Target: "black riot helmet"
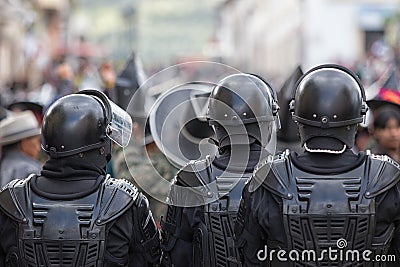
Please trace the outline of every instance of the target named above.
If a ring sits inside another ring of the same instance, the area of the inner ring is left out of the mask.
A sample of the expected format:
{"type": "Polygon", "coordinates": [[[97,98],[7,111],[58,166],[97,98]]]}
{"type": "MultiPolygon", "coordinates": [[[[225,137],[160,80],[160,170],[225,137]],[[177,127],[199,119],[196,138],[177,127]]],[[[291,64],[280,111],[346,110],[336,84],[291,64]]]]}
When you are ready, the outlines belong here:
{"type": "Polygon", "coordinates": [[[259,76],[252,74],[239,73],[228,76],[218,82],[211,93],[208,108],[208,116],[209,124],[213,126],[215,130],[217,141],[220,147],[225,145],[236,144],[245,144],[257,141],[264,146],[268,143],[271,137],[272,125],[274,121],[279,125],[278,110],[278,106],[275,92],[269,84],[259,76]]]}
{"type": "MultiPolygon", "coordinates": [[[[365,102],[365,94],[363,86],[357,76],[350,70],[342,66],[334,64],[325,64],[313,68],[303,75],[299,80],[296,86],[296,91],[294,97],[290,104],[290,108],[293,120],[298,123],[301,140],[302,145],[306,144],[305,148],[307,149],[308,141],[314,137],[327,137],[335,139],[342,143],[343,151],[346,147],[351,148],[354,144],[354,140],[358,123],[362,122],[367,110],[367,106],[365,102]]],[[[319,148],[318,145],[314,146],[316,152],[319,148]]]]}
{"type": "Polygon", "coordinates": [[[127,146],[131,135],[132,123],[130,116],[123,110],[111,101],[100,90],[89,90],[83,90],[76,94],[70,94],[59,99],[50,106],[44,115],[42,127],[42,149],[46,152],[53,158],[59,158],[77,154],[87,151],[104,147],[106,153],[110,153],[111,140],[121,146],[127,146]]]}

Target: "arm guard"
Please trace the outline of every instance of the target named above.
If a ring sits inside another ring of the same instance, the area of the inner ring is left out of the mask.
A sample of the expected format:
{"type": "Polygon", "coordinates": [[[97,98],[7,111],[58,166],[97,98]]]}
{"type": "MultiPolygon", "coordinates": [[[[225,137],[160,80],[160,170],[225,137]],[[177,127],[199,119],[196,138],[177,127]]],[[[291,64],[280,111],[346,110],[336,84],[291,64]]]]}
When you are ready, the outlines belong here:
{"type": "Polygon", "coordinates": [[[207,244],[204,239],[207,233],[203,222],[204,218],[198,218],[199,214],[196,207],[182,207],[174,206],[175,203],[186,203],[190,204],[199,203],[204,203],[205,199],[216,196],[209,187],[211,176],[210,160],[208,158],[200,161],[191,161],[178,172],[169,194],[169,203],[165,220],[161,219],[162,247],[163,253],[162,262],[162,266],[193,266],[193,257],[197,257],[204,258],[202,254],[206,252],[206,249],[202,249],[197,247],[207,244]],[[197,246],[194,247],[193,243],[197,246]],[[204,226],[204,228],[198,228],[204,226]]]}
{"type": "Polygon", "coordinates": [[[262,247],[264,243],[264,239],[262,234],[261,229],[254,217],[252,213],[252,197],[250,192],[248,191],[249,183],[243,189],[242,197],[235,225],[235,246],[239,249],[240,259],[244,266],[263,266],[264,263],[257,260],[257,253],[262,247]]]}
{"type": "Polygon", "coordinates": [[[194,233],[188,222],[186,217],[183,214],[183,207],[178,207],[169,205],[167,209],[166,218],[162,218],[161,223],[161,233],[162,239],[161,246],[163,253],[162,260],[161,262],[162,266],[185,266],[185,263],[191,264],[192,260],[192,247],[193,235],[194,233]]]}
{"type": "Polygon", "coordinates": [[[147,199],[143,194],[139,194],[135,202],[135,210],[133,214],[134,218],[133,219],[134,224],[133,229],[135,237],[135,251],[140,253],[144,257],[146,262],[150,264],[158,264],[160,259],[161,254],[160,245],[160,237],[154,220],[151,212],[149,208],[149,203],[147,199]]]}

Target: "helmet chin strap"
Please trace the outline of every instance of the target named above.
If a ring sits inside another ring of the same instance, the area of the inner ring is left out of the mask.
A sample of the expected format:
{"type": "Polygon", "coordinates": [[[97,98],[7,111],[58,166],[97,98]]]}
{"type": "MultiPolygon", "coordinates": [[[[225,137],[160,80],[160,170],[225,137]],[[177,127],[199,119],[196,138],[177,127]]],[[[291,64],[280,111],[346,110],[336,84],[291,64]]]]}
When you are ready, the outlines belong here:
{"type": "Polygon", "coordinates": [[[346,150],[347,146],[344,144],[342,149],[340,150],[321,149],[314,149],[308,148],[306,143],[304,143],[304,147],[307,152],[316,153],[322,153],[337,154],[341,154],[346,150]]]}

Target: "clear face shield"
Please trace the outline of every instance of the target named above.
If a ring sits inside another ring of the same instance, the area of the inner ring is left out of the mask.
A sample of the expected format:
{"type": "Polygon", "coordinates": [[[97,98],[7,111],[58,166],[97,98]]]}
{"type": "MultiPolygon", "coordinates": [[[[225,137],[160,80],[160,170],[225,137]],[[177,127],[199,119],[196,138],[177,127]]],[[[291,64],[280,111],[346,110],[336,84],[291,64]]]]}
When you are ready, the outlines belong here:
{"type": "Polygon", "coordinates": [[[121,147],[126,147],[128,144],[131,136],[132,130],[132,125],[133,125],[131,116],[127,112],[110,100],[108,98],[104,93],[95,89],[86,89],[79,92],[81,94],[85,94],[97,98],[99,102],[103,104],[106,111],[108,123],[106,130],[106,135],[114,142],[121,147]]]}
{"type": "Polygon", "coordinates": [[[111,108],[111,120],[107,127],[106,133],[108,137],[118,145],[122,147],[126,147],[129,143],[131,137],[132,129],[132,118],[128,113],[111,101],[108,102],[111,108]]]}

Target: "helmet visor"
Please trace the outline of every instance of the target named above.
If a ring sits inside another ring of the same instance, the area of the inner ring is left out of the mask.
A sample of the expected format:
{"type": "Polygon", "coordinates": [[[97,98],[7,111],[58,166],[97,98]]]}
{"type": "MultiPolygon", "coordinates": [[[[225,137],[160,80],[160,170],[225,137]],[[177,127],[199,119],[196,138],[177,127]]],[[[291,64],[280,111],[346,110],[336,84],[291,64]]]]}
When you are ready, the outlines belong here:
{"type": "Polygon", "coordinates": [[[108,101],[110,105],[111,109],[112,116],[111,121],[108,126],[106,132],[108,137],[121,147],[126,147],[128,144],[131,136],[132,130],[132,118],[128,113],[111,101],[108,101]]]}

